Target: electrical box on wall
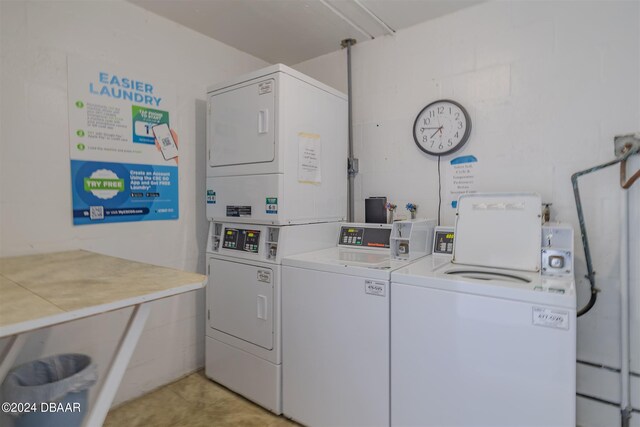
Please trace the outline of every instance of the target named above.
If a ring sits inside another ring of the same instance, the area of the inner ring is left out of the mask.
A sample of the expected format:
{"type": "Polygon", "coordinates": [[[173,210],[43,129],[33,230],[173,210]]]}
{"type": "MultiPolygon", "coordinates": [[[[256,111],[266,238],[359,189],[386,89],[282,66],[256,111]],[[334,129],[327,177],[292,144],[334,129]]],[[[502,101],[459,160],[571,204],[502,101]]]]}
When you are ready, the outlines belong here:
{"type": "Polygon", "coordinates": [[[346,95],[283,65],[275,65],[209,88],[208,93],[207,154],[207,216],[209,220],[272,224],[289,224],[345,220],[346,215],[348,118],[346,95]]]}

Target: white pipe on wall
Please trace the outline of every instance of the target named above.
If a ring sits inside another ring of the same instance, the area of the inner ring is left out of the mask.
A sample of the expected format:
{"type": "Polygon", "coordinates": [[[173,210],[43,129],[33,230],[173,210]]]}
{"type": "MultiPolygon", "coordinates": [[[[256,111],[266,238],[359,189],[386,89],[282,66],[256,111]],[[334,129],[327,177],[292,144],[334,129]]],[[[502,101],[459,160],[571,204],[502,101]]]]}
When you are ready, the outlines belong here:
{"type": "Polygon", "coordinates": [[[630,386],[630,339],[629,330],[630,326],[629,305],[629,202],[629,192],[623,189],[621,197],[621,213],[620,264],[620,293],[621,309],[620,313],[621,331],[621,370],[620,374],[621,384],[621,399],[620,403],[621,417],[621,426],[625,427],[629,425],[629,419],[631,415],[630,386]]]}

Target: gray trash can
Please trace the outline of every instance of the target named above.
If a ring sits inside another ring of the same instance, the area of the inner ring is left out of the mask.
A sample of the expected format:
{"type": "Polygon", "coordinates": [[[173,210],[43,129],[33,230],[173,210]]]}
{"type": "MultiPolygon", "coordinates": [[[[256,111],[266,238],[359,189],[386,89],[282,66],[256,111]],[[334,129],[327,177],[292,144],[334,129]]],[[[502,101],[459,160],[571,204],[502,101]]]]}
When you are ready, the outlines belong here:
{"type": "Polygon", "coordinates": [[[97,382],[97,366],[93,364],[89,356],[80,354],[61,354],[29,362],[12,369],[7,376],[3,384],[4,401],[21,405],[18,412],[11,413],[15,418],[15,427],[80,427],[84,417],[88,411],[88,389],[97,382]]]}

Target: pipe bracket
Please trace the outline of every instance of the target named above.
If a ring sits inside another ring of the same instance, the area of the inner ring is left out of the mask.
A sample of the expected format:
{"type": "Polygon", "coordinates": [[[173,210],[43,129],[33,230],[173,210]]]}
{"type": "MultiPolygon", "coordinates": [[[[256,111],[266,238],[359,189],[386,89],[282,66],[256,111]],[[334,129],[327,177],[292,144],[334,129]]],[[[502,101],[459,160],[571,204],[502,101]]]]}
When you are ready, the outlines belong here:
{"type": "Polygon", "coordinates": [[[359,170],[359,159],[355,158],[348,158],[348,175],[351,176],[355,176],[358,174],[359,170]]]}

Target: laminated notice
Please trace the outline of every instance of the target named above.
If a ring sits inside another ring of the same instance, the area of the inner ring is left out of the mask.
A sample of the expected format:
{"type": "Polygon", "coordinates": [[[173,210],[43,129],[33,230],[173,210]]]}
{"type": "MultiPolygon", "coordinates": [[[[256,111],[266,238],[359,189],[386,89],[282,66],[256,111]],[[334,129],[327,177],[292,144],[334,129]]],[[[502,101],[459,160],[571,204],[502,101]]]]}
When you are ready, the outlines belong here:
{"type": "Polygon", "coordinates": [[[322,147],[320,135],[301,132],[298,135],[298,180],[300,183],[319,184],[321,183],[321,155],[322,147]]]}

